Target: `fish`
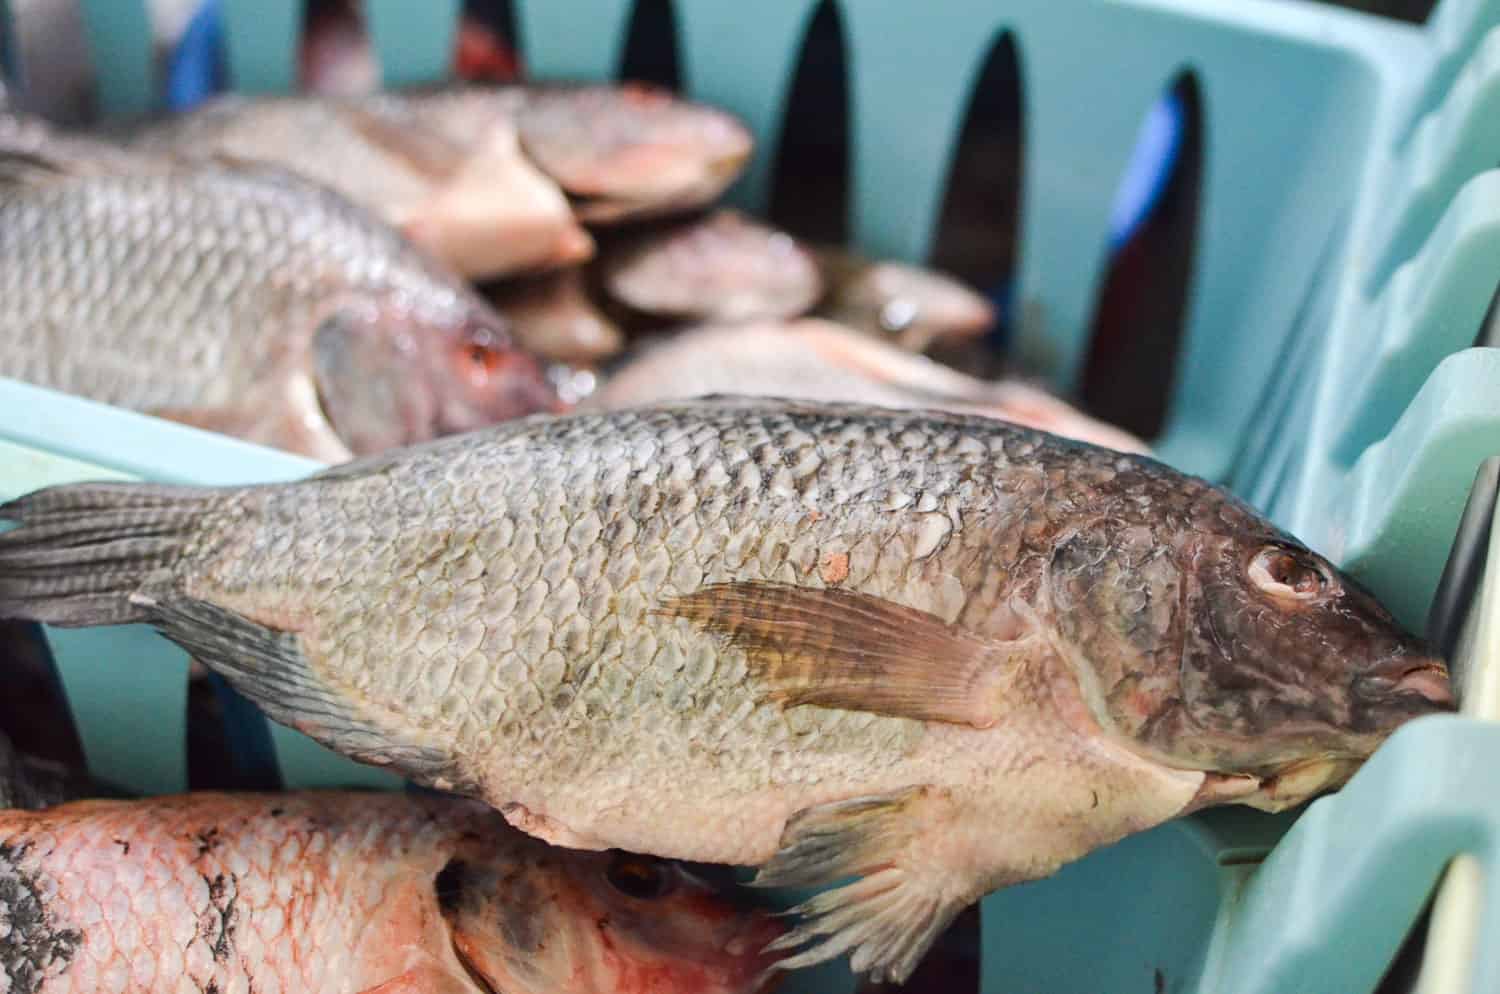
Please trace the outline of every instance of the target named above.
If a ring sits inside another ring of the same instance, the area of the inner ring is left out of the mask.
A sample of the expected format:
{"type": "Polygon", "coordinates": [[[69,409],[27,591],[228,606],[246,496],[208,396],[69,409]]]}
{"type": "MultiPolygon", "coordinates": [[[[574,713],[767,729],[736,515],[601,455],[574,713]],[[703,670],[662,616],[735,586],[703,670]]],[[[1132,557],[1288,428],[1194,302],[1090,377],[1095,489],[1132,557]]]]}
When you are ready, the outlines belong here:
{"type": "Polygon", "coordinates": [[[283,793],[197,793],[149,799],[77,802],[39,812],[0,812],[0,916],[8,923],[0,966],[7,990],[41,994],[110,990],[122,994],[250,990],[340,994],[742,994],[763,989],[768,956],[759,949],[785,931],[768,913],[734,904],[675,863],[626,853],[584,853],[552,848],[509,827],[500,815],[475,802],[450,797],[327,791],[283,793]]]}
{"type": "Polygon", "coordinates": [[[609,412],[535,416],[333,467],[297,481],[227,489],[110,482],[52,486],[1,505],[0,613],[66,627],[145,622],[221,674],[269,715],[351,758],[490,803],[515,827],[553,844],[755,868],[758,886],[832,887],[803,902],[773,970],[792,970],[848,954],[851,969],[874,980],[904,981],[955,914],[992,890],[1045,877],[1088,852],[1187,813],[1227,803],[1278,812],[1341,785],[1398,726],[1454,708],[1446,663],[1352,578],[1222,488],[1157,462],[979,416],[730,395],[609,412]]]}
{"type": "Polygon", "coordinates": [[[699,323],[786,319],[809,314],[824,317],[914,352],[974,341],[994,324],[994,307],[986,298],[947,273],[890,260],[872,260],[847,249],[803,241],[730,208],[721,208],[700,216],[659,226],[601,250],[598,266],[603,289],[611,298],[639,313],[699,323]]]}
{"type": "Polygon", "coordinates": [[[803,318],[782,322],[770,321],[695,327],[648,347],[612,373],[582,407],[605,411],[724,393],[871,404],[894,408],[932,408],[992,417],[1126,452],[1150,452],[1145,442],[1122,430],[1090,417],[1045,390],[1015,377],[992,383],[971,377],[929,359],[823,319],[803,318]]]}
{"type": "Polygon", "coordinates": [[[476,107],[481,117],[458,136],[428,119],[427,107],[395,93],[343,98],[297,95],[258,97],[229,94],[216,97],[185,113],[124,124],[105,132],[136,152],[181,158],[233,158],[277,165],[335,190],[383,219],[466,278],[479,279],[576,264],[593,256],[594,241],[575,219],[564,193],[522,155],[517,131],[503,94],[476,107]]]}
{"type": "Polygon", "coordinates": [[[38,152],[0,148],[0,375],[334,462],[563,405],[544,363],[516,345],[505,321],[464,282],[378,220],[334,193],[274,166],[55,154],[44,144],[38,152]]]}
{"type": "Polygon", "coordinates": [[[592,301],[580,270],[574,269],[529,279],[507,281],[490,285],[484,289],[485,297],[506,317],[519,343],[536,354],[575,366],[593,366],[617,354],[624,347],[624,335],[618,325],[592,301]]]}
{"type": "Polygon", "coordinates": [[[912,352],[925,352],[938,345],[952,346],[972,341],[986,333],[996,321],[993,303],[956,278],[936,270],[892,260],[873,260],[843,248],[814,246],[828,291],[812,313],[884,338],[912,352]]]}
{"type": "Polygon", "coordinates": [[[639,236],[601,256],[599,267],[603,289],[616,301],[644,314],[694,321],[723,322],[784,319],[807,313],[823,294],[823,281],[813,254],[791,236],[727,207],[698,218],[639,236]]]}
{"type": "Polygon", "coordinates": [[[669,215],[701,207],[716,200],[743,171],[755,147],[751,133],[737,117],[719,108],[681,98],[662,87],[638,81],[609,85],[555,83],[527,88],[516,122],[527,155],[570,196],[576,215],[590,225],[608,225],[669,215]]]}
{"type": "Polygon", "coordinates": [[[536,86],[460,84],[349,97],[297,95],[271,97],[220,96],[182,115],[133,122],[106,132],[140,151],[173,156],[230,156],[278,164],[331,187],[378,214],[468,278],[479,280],[580,264],[593,256],[596,243],[582,224],[606,224],[688,210],[713,200],[743,169],[752,148],[748,130],[729,114],[649,87],[558,84],[536,86]]]}

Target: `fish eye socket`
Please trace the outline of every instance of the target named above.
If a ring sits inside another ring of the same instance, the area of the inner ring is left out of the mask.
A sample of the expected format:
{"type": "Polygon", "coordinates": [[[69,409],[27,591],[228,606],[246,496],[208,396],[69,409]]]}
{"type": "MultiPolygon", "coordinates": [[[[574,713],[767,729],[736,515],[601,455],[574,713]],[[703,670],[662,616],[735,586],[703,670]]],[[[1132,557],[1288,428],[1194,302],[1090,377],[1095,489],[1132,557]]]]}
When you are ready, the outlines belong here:
{"type": "Polygon", "coordinates": [[[621,853],[612,860],[606,872],[606,878],[612,887],[626,896],[638,900],[650,900],[662,897],[672,889],[672,880],[667,869],[661,862],[645,857],[621,853]]]}
{"type": "Polygon", "coordinates": [[[1286,549],[1273,547],[1262,550],[1252,561],[1248,569],[1249,577],[1258,589],[1274,597],[1306,601],[1317,599],[1325,593],[1329,586],[1329,582],[1323,571],[1315,564],[1286,549]]]}
{"type": "Polygon", "coordinates": [[[888,333],[895,334],[905,330],[914,323],[918,315],[919,308],[913,300],[903,297],[898,297],[887,302],[881,309],[879,315],[880,326],[888,333]]]}
{"type": "Polygon", "coordinates": [[[499,371],[504,364],[504,355],[497,349],[483,342],[471,340],[462,344],[458,349],[461,360],[475,376],[483,378],[493,375],[499,371]]]}

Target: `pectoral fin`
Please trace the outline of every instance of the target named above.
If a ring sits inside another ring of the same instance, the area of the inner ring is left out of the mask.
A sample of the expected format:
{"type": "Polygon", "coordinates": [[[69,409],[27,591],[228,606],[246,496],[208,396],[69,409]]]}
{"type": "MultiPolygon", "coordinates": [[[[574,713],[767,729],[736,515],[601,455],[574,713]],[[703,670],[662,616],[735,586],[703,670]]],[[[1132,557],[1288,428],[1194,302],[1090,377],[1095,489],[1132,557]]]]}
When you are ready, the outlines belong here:
{"type": "MultiPolygon", "coordinates": [[[[766,698],[791,706],[807,705],[870,712],[899,717],[989,727],[1001,720],[1003,689],[1016,670],[1020,653],[1015,642],[981,637],[926,612],[857,592],[761,582],[715,584],[667,603],[658,613],[687,620],[706,631],[722,635],[749,655],[753,672],[764,684],[766,698]]],[[[1018,619],[1016,635],[1026,631],[1018,619]]]]}

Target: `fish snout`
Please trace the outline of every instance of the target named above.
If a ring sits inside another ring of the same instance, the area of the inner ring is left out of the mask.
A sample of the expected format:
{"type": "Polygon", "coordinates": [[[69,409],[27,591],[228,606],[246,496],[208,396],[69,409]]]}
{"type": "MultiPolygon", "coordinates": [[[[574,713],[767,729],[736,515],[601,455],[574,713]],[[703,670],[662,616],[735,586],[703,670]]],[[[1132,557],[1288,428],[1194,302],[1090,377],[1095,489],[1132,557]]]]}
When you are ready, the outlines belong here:
{"type": "Polygon", "coordinates": [[[1444,661],[1435,657],[1399,653],[1385,659],[1354,677],[1353,691],[1358,698],[1372,702],[1387,702],[1397,698],[1419,697],[1436,710],[1453,710],[1456,706],[1448,669],[1444,661]]]}

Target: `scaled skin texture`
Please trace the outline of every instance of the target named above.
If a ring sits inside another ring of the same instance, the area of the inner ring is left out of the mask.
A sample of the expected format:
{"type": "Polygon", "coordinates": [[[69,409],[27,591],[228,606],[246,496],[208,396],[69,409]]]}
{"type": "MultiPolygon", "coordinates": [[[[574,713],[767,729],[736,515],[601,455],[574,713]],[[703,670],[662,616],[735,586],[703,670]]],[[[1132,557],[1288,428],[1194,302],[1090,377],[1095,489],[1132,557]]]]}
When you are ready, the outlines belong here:
{"type": "Polygon", "coordinates": [[[792,942],[827,940],[782,964],[796,967],[848,951],[855,969],[901,979],[956,911],[993,888],[1043,876],[1092,849],[1202,805],[1237,800],[1275,809],[1337,784],[1401,721],[1450,706],[1443,666],[1353,582],[1222,491],[1151,461],[983,418],[830,404],[723,398],[602,414],[524,421],[350,465],[299,483],[226,491],[100,486],[45,491],[0,509],[24,526],[0,537],[0,608],[62,625],[148,620],[284,720],[349,755],[484,797],[523,830],[561,845],[760,865],[762,882],[797,885],[863,878],[813,900],[792,942]],[[133,533],[132,564],[117,568],[113,540],[133,533]]]}
{"type": "Polygon", "coordinates": [[[505,826],[497,814],[469,801],[399,795],[310,793],[269,795],[195,795],[130,802],[79,802],[42,813],[0,812],[0,975],[0,989],[12,994],[151,994],[254,991],[260,994],[545,994],[748,993],[758,988],[769,960],[758,949],[783,931],[766,915],[733,908],[674,865],[641,857],[579,853],[550,848],[505,826]]]}

